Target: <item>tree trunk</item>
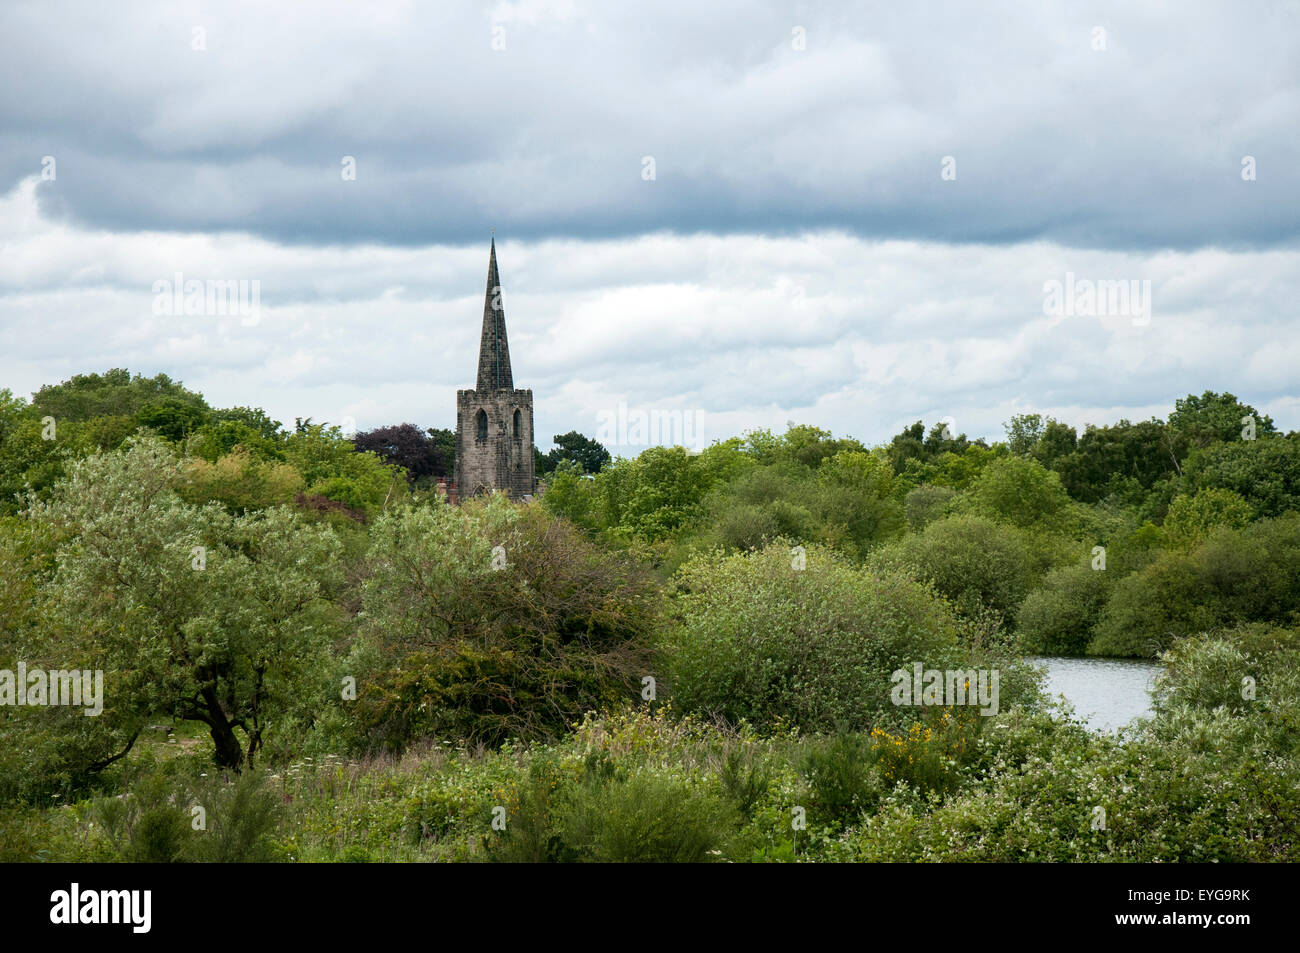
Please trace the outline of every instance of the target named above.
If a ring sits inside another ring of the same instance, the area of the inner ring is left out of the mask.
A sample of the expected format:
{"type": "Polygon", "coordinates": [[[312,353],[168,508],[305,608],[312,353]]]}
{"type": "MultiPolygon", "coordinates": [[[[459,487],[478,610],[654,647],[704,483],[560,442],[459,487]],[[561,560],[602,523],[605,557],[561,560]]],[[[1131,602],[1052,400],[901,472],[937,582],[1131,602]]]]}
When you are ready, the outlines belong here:
{"type": "Polygon", "coordinates": [[[215,759],[218,765],[240,772],[243,761],[243,750],[234,732],[232,723],[221,708],[214,686],[207,686],[200,691],[208,711],[209,717],[207,721],[216,750],[215,759]]]}
{"type": "Polygon", "coordinates": [[[224,721],[210,725],[210,733],[216,747],[215,758],[218,765],[232,769],[237,772],[241,770],[243,761],[243,750],[230,725],[224,721]]]}

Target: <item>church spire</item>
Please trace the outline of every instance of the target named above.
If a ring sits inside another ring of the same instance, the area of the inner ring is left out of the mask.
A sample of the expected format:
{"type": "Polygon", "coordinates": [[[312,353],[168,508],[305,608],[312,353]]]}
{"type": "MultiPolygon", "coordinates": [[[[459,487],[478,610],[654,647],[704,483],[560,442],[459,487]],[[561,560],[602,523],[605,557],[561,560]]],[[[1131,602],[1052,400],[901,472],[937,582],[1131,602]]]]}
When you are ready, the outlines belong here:
{"type": "Polygon", "coordinates": [[[499,277],[495,252],[494,236],[491,245],[483,319],[477,386],[479,392],[513,389],[513,384],[499,277]]]}

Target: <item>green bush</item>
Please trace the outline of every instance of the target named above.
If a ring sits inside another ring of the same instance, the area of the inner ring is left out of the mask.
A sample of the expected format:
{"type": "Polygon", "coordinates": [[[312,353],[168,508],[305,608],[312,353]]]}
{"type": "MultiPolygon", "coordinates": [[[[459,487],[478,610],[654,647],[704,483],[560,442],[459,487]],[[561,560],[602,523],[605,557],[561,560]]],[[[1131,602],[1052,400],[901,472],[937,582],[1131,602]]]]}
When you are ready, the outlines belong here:
{"type": "Polygon", "coordinates": [[[1202,711],[1224,708],[1236,714],[1262,710],[1295,710],[1300,693],[1295,690],[1300,674],[1300,630],[1253,623],[1226,630],[1220,630],[1178,643],[1165,657],[1167,669],[1156,693],[1156,709],[1162,712],[1170,712],[1184,706],[1202,711]]]}
{"type": "Polygon", "coordinates": [[[529,770],[521,799],[507,815],[505,830],[488,836],[488,857],[498,861],[651,863],[704,862],[715,858],[736,822],[734,806],[697,781],[660,770],[625,770],[606,757],[589,759],[585,775],[577,782],[559,780],[553,765],[534,766],[529,770]]]}
{"type": "Polygon", "coordinates": [[[1184,469],[1184,483],[1192,491],[1215,487],[1231,490],[1246,500],[1258,516],[1272,517],[1300,509],[1300,434],[1292,434],[1286,437],[1274,436],[1212,444],[1191,455],[1184,469]]]}
{"type": "Polygon", "coordinates": [[[965,515],[945,518],[931,523],[920,533],[910,536],[881,556],[878,565],[887,565],[892,561],[911,568],[919,578],[932,584],[938,592],[950,599],[962,614],[975,617],[983,607],[994,609],[1005,620],[1014,620],[1016,609],[1041,576],[1039,561],[1026,545],[1019,530],[979,516],[965,515]]]}
{"type": "Polygon", "coordinates": [[[206,813],[206,826],[191,843],[187,859],[204,862],[229,863],[246,863],[269,862],[282,859],[274,838],[283,814],[282,806],[277,796],[267,788],[265,773],[249,770],[228,779],[219,772],[210,772],[210,777],[196,784],[190,795],[195,803],[202,806],[206,813]]]}
{"type": "Polygon", "coordinates": [[[806,569],[796,569],[790,546],[779,543],[758,552],[726,556],[716,553],[699,555],[680,570],[674,625],[665,637],[662,664],[668,673],[674,705],[683,711],[702,713],[763,726],[790,725],[813,731],[867,725],[883,715],[897,716],[890,702],[890,673],[917,660],[937,667],[958,656],[959,626],[949,610],[920,585],[896,574],[879,575],[851,567],[822,547],[806,548],[806,569]]]}
{"type": "Polygon", "coordinates": [[[917,533],[930,523],[944,516],[950,503],[958,493],[950,487],[925,484],[914,488],[907,493],[904,499],[904,510],[908,529],[917,533]]]}
{"type": "Polygon", "coordinates": [[[1214,528],[1221,526],[1239,529],[1247,525],[1253,517],[1252,507],[1240,495],[1230,490],[1214,487],[1198,490],[1194,495],[1181,494],[1174,497],[1167,512],[1164,523],[1167,539],[1176,546],[1192,546],[1204,540],[1214,528]]]}
{"type": "Polygon", "coordinates": [[[1288,514],[1283,517],[1258,521],[1239,531],[1219,526],[1195,549],[1166,551],[1147,567],[1118,581],[1097,627],[1097,634],[1087,651],[1091,654],[1153,656],[1173,645],[1174,639],[1241,622],[1260,621],[1289,622],[1300,609],[1300,514],[1288,514]]]}
{"type": "Polygon", "coordinates": [[[1034,654],[1082,656],[1094,635],[1094,629],[1105,606],[1110,587],[1110,580],[1105,571],[1094,570],[1089,563],[1055,569],[1048,573],[1042,586],[1029,594],[1021,605],[1017,617],[1017,625],[1025,650],[1034,654]]]}
{"type": "Polygon", "coordinates": [[[1057,530],[1065,528],[1071,500],[1057,473],[1047,469],[1036,461],[1016,456],[1004,456],[988,464],[973,481],[970,491],[970,503],[974,512],[1018,527],[1057,530]]]}
{"type": "Polygon", "coordinates": [[[498,744],[510,738],[529,740],[556,738],[589,710],[601,710],[636,697],[649,666],[650,636],[658,617],[658,599],[645,570],[623,555],[604,550],[566,522],[553,519],[539,507],[516,506],[499,496],[454,507],[439,503],[386,513],[373,525],[369,570],[362,595],[363,631],[371,650],[359,654],[373,666],[357,674],[358,696],[353,710],[361,748],[397,751],[416,738],[435,736],[498,744]]]}
{"type": "Polygon", "coordinates": [[[707,861],[723,845],[727,831],[734,825],[729,804],[694,781],[644,769],[621,780],[591,780],[575,788],[561,820],[564,837],[578,859],[614,863],[642,862],[659,863],[707,861]]]}
{"type": "Polygon", "coordinates": [[[872,746],[865,735],[858,733],[838,733],[811,747],[804,756],[803,771],[812,794],[810,814],[812,821],[840,826],[857,819],[863,812],[872,813],[884,795],[885,786],[876,767],[872,746]]]}

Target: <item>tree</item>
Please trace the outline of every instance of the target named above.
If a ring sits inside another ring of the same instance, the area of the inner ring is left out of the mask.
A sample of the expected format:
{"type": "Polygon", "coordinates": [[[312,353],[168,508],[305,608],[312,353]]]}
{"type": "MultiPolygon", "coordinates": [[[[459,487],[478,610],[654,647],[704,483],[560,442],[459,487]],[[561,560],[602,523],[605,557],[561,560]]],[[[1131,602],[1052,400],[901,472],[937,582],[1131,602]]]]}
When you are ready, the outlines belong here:
{"type": "Polygon", "coordinates": [[[1192,495],[1181,494],[1175,497],[1170,506],[1164,522],[1164,528],[1171,543],[1181,546],[1193,545],[1205,539],[1213,529],[1219,526],[1242,528],[1252,520],[1254,514],[1250,504],[1238,494],[1230,490],[1214,487],[1206,487],[1192,495]]]}
{"type": "Polygon", "coordinates": [[[1019,456],[1033,456],[1045,432],[1045,422],[1040,414],[1017,414],[1004,424],[1008,446],[1011,452],[1019,456]]]}
{"type": "Polygon", "coordinates": [[[548,477],[546,491],[541,498],[541,503],[545,511],[554,516],[566,519],[587,532],[594,533],[603,526],[597,510],[597,501],[594,491],[594,482],[581,472],[575,463],[562,462],[548,477]]]}
{"type": "Polygon", "coordinates": [[[283,446],[285,435],[280,422],[272,419],[260,408],[241,407],[213,411],[209,416],[209,420],[186,445],[187,452],[214,462],[241,445],[259,460],[283,460],[283,446]]]}
{"type": "Polygon", "coordinates": [[[972,510],[980,514],[1024,528],[1033,527],[1062,530],[1070,501],[1057,474],[1044,468],[1034,460],[1018,456],[1007,456],[990,463],[973,482],[970,492],[972,510]]]}
{"type": "Polygon", "coordinates": [[[137,441],[123,452],[93,455],[72,465],[68,480],[56,488],[51,502],[34,505],[30,519],[62,535],[54,556],[57,568],[48,589],[51,657],[78,660],[107,674],[105,724],[124,727],[132,742],[145,718],[158,713],[205,723],[214,742],[218,764],[229,767],[251,766],[267,732],[299,704],[337,632],[337,611],[326,598],[338,579],[339,542],[329,527],[305,524],[293,511],[280,507],[236,518],[217,505],[197,506],[183,502],[173,490],[180,478],[177,459],[167,445],[151,438],[137,441]]]}
{"type": "Polygon", "coordinates": [[[1018,610],[1017,626],[1027,650],[1036,654],[1082,656],[1094,636],[1094,631],[1109,596],[1111,575],[1086,563],[1054,569],[1047,574],[1042,586],[1029,593],[1018,610]]]}
{"type": "Polygon", "coordinates": [[[387,463],[404,468],[411,479],[419,483],[448,473],[448,462],[443,449],[433,437],[434,431],[424,430],[409,423],[378,428],[359,433],[354,437],[353,442],[358,451],[375,453],[387,463]]]}
{"type": "Polygon", "coordinates": [[[56,385],[45,385],[33,397],[33,404],[40,414],[52,416],[59,421],[82,421],[101,416],[136,416],[146,405],[170,398],[205,414],[211,410],[201,395],[186,388],[163,373],[149,379],[119,367],[101,374],[76,375],[69,380],[56,385]]]}
{"type": "Polygon", "coordinates": [[[1055,461],[1077,448],[1077,434],[1074,427],[1060,422],[1050,417],[1044,418],[1038,414],[1020,414],[1012,417],[1004,426],[1007,436],[1008,450],[1017,456],[1030,457],[1052,469],[1055,461]]]}
{"type": "Polygon", "coordinates": [[[370,514],[382,508],[398,486],[406,487],[405,473],[400,467],[387,463],[377,453],[357,450],[352,441],[342,436],[339,428],[298,420],[296,432],[286,437],[284,452],[286,461],[297,469],[307,484],[307,495],[324,497],[370,514]]]}
{"type": "Polygon", "coordinates": [[[200,457],[192,460],[183,466],[183,481],[176,489],[182,497],[193,503],[219,502],[236,514],[291,502],[307,488],[301,476],[291,465],[281,462],[257,460],[242,444],[212,463],[200,457]]]}
{"type": "Polygon", "coordinates": [[[1300,604],[1300,513],[1289,513],[1275,519],[1260,520],[1238,531],[1221,525],[1195,548],[1165,551],[1144,568],[1117,581],[1098,626],[1088,654],[1154,656],[1169,648],[1175,640],[1222,626],[1254,621],[1289,622],[1300,604]]]}
{"type": "Polygon", "coordinates": [[[945,515],[948,506],[956,495],[956,491],[950,487],[926,484],[922,484],[911,489],[904,498],[904,512],[908,528],[914,532],[919,531],[931,522],[945,515]]]}
{"type": "Polygon", "coordinates": [[[717,546],[729,551],[761,548],[778,537],[804,542],[823,538],[822,528],[810,508],[816,485],[808,480],[803,467],[788,460],[768,465],[754,464],[743,469],[733,479],[716,484],[706,498],[704,520],[709,526],[701,535],[705,546],[717,546]]]}
{"type": "Polygon", "coordinates": [[[1231,490],[1248,502],[1256,514],[1262,516],[1279,516],[1285,512],[1300,509],[1300,434],[1283,437],[1278,436],[1213,444],[1192,454],[1184,468],[1184,493],[1212,487],[1231,490]]]}
{"type": "Polygon", "coordinates": [[[817,472],[817,486],[809,500],[809,505],[827,527],[826,541],[849,554],[860,558],[877,544],[897,534],[903,527],[902,505],[894,498],[894,474],[885,453],[842,450],[830,457],[824,458],[817,472]]]}
{"type": "Polygon", "coordinates": [[[542,460],[545,468],[537,470],[540,473],[553,471],[563,461],[570,461],[578,466],[582,472],[592,474],[600,472],[611,460],[611,456],[605,447],[597,441],[587,438],[575,430],[564,434],[554,436],[553,441],[557,446],[546,454],[542,460]]]}
{"type": "Polygon", "coordinates": [[[437,461],[433,476],[450,478],[455,471],[456,453],[456,435],[454,430],[440,428],[429,428],[428,431],[437,455],[437,461]]]}
{"type": "Polygon", "coordinates": [[[204,425],[209,420],[209,413],[206,408],[177,397],[163,397],[146,403],[136,414],[136,421],[142,426],[156,431],[171,441],[181,441],[204,425]]]}
{"type": "Polygon", "coordinates": [[[601,709],[633,697],[648,666],[648,645],[657,615],[656,597],[643,570],[623,557],[602,551],[571,526],[536,507],[519,507],[495,495],[454,506],[439,504],[384,513],[374,524],[363,605],[366,637],[379,651],[377,666],[358,696],[358,719],[368,745],[396,750],[422,735],[439,735],[497,744],[509,738],[546,739],[557,737],[588,710],[601,709]]]}
{"type": "Polygon", "coordinates": [[[0,389],[0,514],[15,514],[21,506],[20,496],[28,489],[43,490],[62,476],[64,460],[68,453],[68,442],[44,439],[45,428],[39,413],[24,400],[16,397],[7,389],[0,389]]]}
{"type": "Polygon", "coordinates": [[[1242,403],[1233,395],[1227,392],[1220,394],[1208,390],[1200,396],[1190,395],[1175,402],[1175,410],[1170,414],[1168,422],[1171,429],[1185,438],[1192,448],[1204,448],[1215,442],[1233,442],[1241,439],[1245,417],[1254,420],[1256,436],[1267,436],[1277,432],[1271,417],[1261,414],[1250,405],[1242,403]]]}
{"type": "Polygon", "coordinates": [[[1051,460],[1053,469],[1060,474],[1062,484],[1073,499],[1093,504],[1113,495],[1128,504],[1139,504],[1156,483],[1176,475],[1180,461],[1186,456],[1186,444],[1183,437],[1158,420],[1131,422],[1122,419],[1116,424],[1104,427],[1088,426],[1078,440],[1075,449],[1051,460]]]}
{"type": "Polygon", "coordinates": [[[608,523],[650,541],[665,539],[696,520],[702,511],[703,499],[716,482],[716,476],[705,467],[699,457],[680,447],[650,447],[633,460],[619,460],[604,469],[597,477],[596,493],[601,496],[608,523]]]}
{"type": "Polygon", "coordinates": [[[1049,468],[1055,469],[1057,460],[1077,449],[1078,439],[1077,432],[1073,426],[1048,418],[1035,450],[1035,456],[1038,461],[1049,468]]]}
{"type": "Polygon", "coordinates": [[[965,434],[953,435],[949,427],[943,422],[934,424],[927,434],[923,422],[918,420],[891,439],[890,443],[884,450],[896,474],[911,473],[910,477],[905,481],[909,487],[927,481],[930,472],[928,466],[947,453],[961,459],[973,446],[988,450],[982,440],[970,441],[965,434]]]}
{"type": "Polygon", "coordinates": [[[925,431],[923,421],[918,420],[891,439],[888,450],[892,466],[897,474],[902,474],[909,461],[925,462],[927,458],[924,442],[925,431]]]}

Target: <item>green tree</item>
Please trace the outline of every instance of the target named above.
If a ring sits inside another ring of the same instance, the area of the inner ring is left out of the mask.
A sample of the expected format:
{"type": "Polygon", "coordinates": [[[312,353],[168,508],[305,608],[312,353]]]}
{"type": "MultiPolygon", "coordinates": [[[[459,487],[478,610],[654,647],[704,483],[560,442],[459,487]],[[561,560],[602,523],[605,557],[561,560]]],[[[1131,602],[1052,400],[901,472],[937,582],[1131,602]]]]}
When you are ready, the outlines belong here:
{"type": "Polygon", "coordinates": [[[1270,517],[1300,509],[1300,433],[1284,437],[1267,437],[1251,441],[1245,440],[1213,444],[1191,455],[1184,468],[1184,492],[1194,493],[1205,488],[1220,488],[1233,491],[1248,502],[1257,515],[1270,517]]]}
{"type": "Polygon", "coordinates": [[[1059,476],[1033,460],[1017,456],[1007,456],[996,460],[983,469],[973,482],[970,491],[970,504],[974,512],[1024,528],[1060,529],[1064,527],[1071,500],[1061,484],[1059,476]]]}
{"type": "Polygon", "coordinates": [[[1248,622],[1292,622],[1300,604],[1300,513],[1289,513],[1281,517],[1257,521],[1238,531],[1221,525],[1194,549],[1164,551],[1148,566],[1117,581],[1101,618],[1088,654],[1105,655],[1154,656],[1174,645],[1176,640],[1227,625],[1248,622]]]}
{"type": "Polygon", "coordinates": [[[82,421],[101,416],[136,416],[148,405],[174,399],[205,414],[211,410],[201,395],[189,390],[163,373],[149,379],[119,367],[103,373],[77,375],[57,385],[46,385],[36,392],[32,402],[40,415],[51,415],[58,421],[82,421]]]}
{"type": "Polygon", "coordinates": [[[537,472],[551,472],[563,461],[570,461],[578,466],[583,473],[596,474],[610,462],[611,457],[607,449],[595,440],[586,437],[576,431],[569,432],[552,437],[556,447],[545,456],[545,469],[537,472]]]}
{"type": "Polygon", "coordinates": [[[1078,438],[1075,449],[1052,460],[1052,468],[1060,474],[1063,485],[1074,500],[1089,503],[1098,502],[1110,496],[1129,504],[1139,504],[1156,483],[1175,475],[1180,461],[1186,456],[1186,443],[1183,437],[1158,420],[1131,422],[1123,420],[1106,427],[1088,426],[1078,438]]]}
{"type": "Polygon", "coordinates": [[[1109,595],[1111,578],[1106,571],[1094,568],[1088,563],[1053,569],[1047,575],[1042,586],[1030,592],[1018,610],[1017,627],[1027,651],[1039,654],[1081,656],[1086,652],[1109,595]]]}
{"type": "Polygon", "coordinates": [[[1169,427],[1184,438],[1192,448],[1203,448],[1217,442],[1240,441],[1246,418],[1254,420],[1256,436],[1268,436],[1277,432],[1271,417],[1261,414],[1253,407],[1240,401],[1232,394],[1206,391],[1200,396],[1190,395],[1175,402],[1175,409],[1169,416],[1169,427]]]}
{"type": "Polygon", "coordinates": [[[193,503],[219,502],[236,514],[292,503],[307,487],[299,472],[287,463],[259,460],[242,444],[212,463],[200,458],[191,459],[183,467],[183,478],[176,491],[185,499],[193,503]]]}
{"type": "Polygon", "coordinates": [[[1018,456],[1031,457],[1051,469],[1057,460],[1076,449],[1078,440],[1075,428],[1049,417],[1045,418],[1038,414],[1021,414],[1013,416],[1004,426],[1007,436],[1007,444],[1010,452],[1018,456]]]}
{"type": "Polygon", "coordinates": [[[1206,487],[1191,495],[1181,494],[1175,497],[1169,508],[1163,525],[1168,538],[1175,545],[1184,546],[1193,545],[1205,539],[1213,529],[1219,526],[1242,528],[1252,520],[1254,514],[1250,504],[1238,494],[1230,490],[1216,487],[1206,487]]]}
{"type": "Polygon", "coordinates": [[[810,507],[825,525],[827,542],[854,556],[861,557],[876,545],[900,532],[903,525],[902,505],[894,498],[894,474],[885,453],[869,453],[851,450],[842,450],[830,457],[824,458],[817,472],[817,488],[810,500],[810,507]]]}
{"type": "Polygon", "coordinates": [[[154,430],[171,441],[181,441],[201,428],[209,419],[209,412],[203,407],[177,397],[163,397],[151,401],[138,410],[135,418],[139,425],[154,430]]]}
{"type": "Polygon", "coordinates": [[[715,481],[697,457],[682,447],[652,447],[642,452],[635,460],[618,460],[597,476],[597,492],[603,492],[615,518],[610,521],[626,531],[650,541],[668,538],[684,526],[695,521],[702,511],[702,502],[715,481]]]}
{"type": "Polygon", "coordinates": [[[905,517],[909,529],[914,532],[919,531],[931,522],[944,516],[948,507],[957,494],[951,487],[924,484],[914,488],[907,493],[904,502],[905,517]]]}
{"type": "Polygon", "coordinates": [[[386,501],[392,502],[398,489],[406,487],[405,472],[401,467],[386,464],[380,456],[370,451],[357,451],[352,441],[343,436],[339,427],[313,423],[299,421],[297,431],[286,438],[284,448],[285,461],[299,471],[307,485],[307,495],[323,497],[371,515],[381,509],[386,501]]]}
{"type": "Polygon", "coordinates": [[[218,763],[233,768],[252,763],[267,731],[299,704],[337,632],[337,614],[327,597],[339,571],[337,538],[327,527],[308,525],[283,507],[234,518],[219,506],[196,507],[181,500],[173,490],[180,480],[178,460],[166,445],[146,438],[123,452],[93,455],[72,465],[67,482],[57,487],[51,501],[33,506],[30,519],[63,535],[54,557],[58,568],[49,586],[51,654],[106,671],[108,705],[104,718],[132,733],[154,712],[203,723],[210,730],[218,763]]]}
{"type": "Polygon", "coordinates": [[[555,738],[589,709],[602,709],[632,697],[646,671],[649,639],[659,609],[643,569],[621,556],[604,552],[563,521],[555,520],[538,507],[515,506],[497,494],[485,500],[400,508],[375,520],[363,599],[365,637],[380,653],[358,696],[357,715],[367,746],[399,749],[415,738],[437,734],[496,744],[511,738],[555,738]]]}

